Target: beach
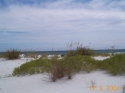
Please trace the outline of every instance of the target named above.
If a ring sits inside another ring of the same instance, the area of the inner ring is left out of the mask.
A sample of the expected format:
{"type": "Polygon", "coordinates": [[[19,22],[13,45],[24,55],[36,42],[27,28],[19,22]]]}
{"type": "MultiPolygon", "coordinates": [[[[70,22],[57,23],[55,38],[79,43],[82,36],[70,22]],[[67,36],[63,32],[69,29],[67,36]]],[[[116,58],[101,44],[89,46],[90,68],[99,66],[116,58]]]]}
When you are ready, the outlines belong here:
{"type": "Polygon", "coordinates": [[[125,93],[125,0],[0,0],[0,93],[125,93]]]}
{"type": "MultiPolygon", "coordinates": [[[[39,74],[30,75],[22,76],[13,76],[11,75],[15,67],[17,67],[26,62],[27,60],[27,58],[23,58],[15,60],[6,60],[2,58],[0,58],[0,93],[65,93],[87,93],[123,93],[123,87],[125,84],[125,76],[113,76],[107,73],[106,71],[102,71],[98,70],[87,73],[83,71],[80,72],[75,75],[74,76],[71,80],[69,80],[65,77],[54,82],[50,81],[49,77],[45,74],[47,73],[39,74]],[[94,86],[94,89],[90,87],[94,86]]],[[[95,57],[95,59],[100,60],[102,60],[106,58],[104,57],[98,56],[100,57],[95,57]]],[[[31,60],[30,57],[28,60],[31,60]]]]}

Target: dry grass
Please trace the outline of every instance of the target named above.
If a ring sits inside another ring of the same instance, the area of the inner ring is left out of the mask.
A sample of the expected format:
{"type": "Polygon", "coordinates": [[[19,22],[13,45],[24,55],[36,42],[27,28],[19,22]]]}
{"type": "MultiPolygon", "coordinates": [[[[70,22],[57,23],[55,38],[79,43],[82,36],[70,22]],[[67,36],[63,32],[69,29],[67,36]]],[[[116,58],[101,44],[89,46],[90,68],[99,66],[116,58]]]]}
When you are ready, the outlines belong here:
{"type": "Polygon", "coordinates": [[[14,59],[19,59],[20,58],[19,55],[20,55],[20,51],[16,49],[9,49],[11,50],[7,50],[5,54],[5,58],[9,60],[14,59]]]}

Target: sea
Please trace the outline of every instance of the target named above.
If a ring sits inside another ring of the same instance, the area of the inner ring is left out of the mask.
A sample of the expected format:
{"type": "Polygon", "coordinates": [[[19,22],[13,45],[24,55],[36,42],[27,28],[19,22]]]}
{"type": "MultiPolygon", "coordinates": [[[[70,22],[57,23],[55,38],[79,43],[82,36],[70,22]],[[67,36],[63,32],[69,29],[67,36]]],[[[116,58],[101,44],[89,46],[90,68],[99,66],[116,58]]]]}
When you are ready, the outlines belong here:
{"type": "MultiPolygon", "coordinates": [[[[66,50],[62,51],[28,51],[22,52],[22,54],[29,53],[35,53],[40,55],[44,54],[51,55],[64,55],[69,51],[64,51],[66,50]]],[[[117,49],[111,50],[107,49],[109,50],[93,50],[97,53],[117,53],[115,54],[121,53],[125,53],[125,49],[117,49]]]]}
{"type": "MultiPolygon", "coordinates": [[[[44,54],[51,55],[64,55],[69,51],[63,50],[65,51],[27,51],[21,52],[21,54],[32,53],[34,53],[40,55],[44,54]]],[[[97,53],[114,53],[118,54],[119,53],[125,53],[125,49],[115,49],[111,50],[109,49],[105,50],[106,49],[102,50],[93,50],[97,53]]],[[[0,54],[3,53],[5,52],[0,52],[0,54]]]]}

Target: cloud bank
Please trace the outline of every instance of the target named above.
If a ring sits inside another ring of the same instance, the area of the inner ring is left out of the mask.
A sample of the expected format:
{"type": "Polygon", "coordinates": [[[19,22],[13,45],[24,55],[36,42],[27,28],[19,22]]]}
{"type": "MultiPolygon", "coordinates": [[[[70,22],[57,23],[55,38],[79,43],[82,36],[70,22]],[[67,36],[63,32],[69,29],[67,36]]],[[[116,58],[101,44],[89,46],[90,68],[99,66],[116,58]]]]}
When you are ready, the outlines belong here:
{"type": "Polygon", "coordinates": [[[66,45],[71,41],[84,43],[83,44],[84,46],[88,46],[88,44],[91,48],[98,49],[105,49],[110,48],[111,45],[115,45],[117,49],[118,48],[125,48],[125,36],[124,38],[125,32],[125,0],[71,0],[19,0],[1,0],[0,3],[0,51],[4,51],[9,48],[18,48],[22,50],[51,50],[53,46],[54,47],[56,51],[57,50],[61,48],[63,50],[67,49],[66,45]],[[90,46],[89,42],[91,42],[90,46]]]}

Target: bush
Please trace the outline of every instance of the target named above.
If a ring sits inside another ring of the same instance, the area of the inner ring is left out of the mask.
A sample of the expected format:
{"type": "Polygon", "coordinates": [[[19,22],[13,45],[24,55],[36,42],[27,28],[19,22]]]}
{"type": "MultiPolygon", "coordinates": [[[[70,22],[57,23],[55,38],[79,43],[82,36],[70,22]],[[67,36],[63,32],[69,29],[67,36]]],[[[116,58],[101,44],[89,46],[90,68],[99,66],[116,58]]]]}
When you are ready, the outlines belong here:
{"type": "Polygon", "coordinates": [[[66,54],[61,54],[61,57],[64,57],[65,55],[66,54]]]}
{"type": "Polygon", "coordinates": [[[69,53],[65,54],[69,57],[72,56],[80,55],[91,56],[95,54],[95,53],[92,49],[84,47],[77,47],[77,49],[75,50],[71,50],[67,52],[69,53]]]}
{"type": "Polygon", "coordinates": [[[32,74],[45,72],[49,73],[49,76],[52,81],[56,81],[56,80],[66,76],[67,77],[69,78],[67,79],[71,79],[73,75],[77,72],[81,70],[82,63],[83,62],[79,60],[80,56],[75,56],[77,57],[72,57],[61,59],[59,60],[55,58],[49,59],[42,58],[35,60],[33,60],[24,64],[23,64],[19,67],[14,69],[13,74],[14,75],[21,75],[32,74]]]}
{"type": "Polygon", "coordinates": [[[96,54],[95,53],[92,49],[84,47],[78,47],[76,50],[76,54],[80,55],[84,55],[89,56],[96,54]]]}
{"type": "Polygon", "coordinates": [[[49,76],[52,81],[56,81],[56,80],[66,76],[67,77],[69,78],[67,79],[72,79],[72,77],[75,73],[75,67],[73,61],[72,61],[68,59],[63,59],[59,60],[55,58],[52,58],[51,61],[52,64],[50,68],[49,75],[49,76]]]}
{"type": "Polygon", "coordinates": [[[102,63],[98,60],[94,60],[96,59],[89,57],[91,56],[84,56],[83,70],[89,73],[90,72],[99,68],[100,67],[100,63],[102,63]]]}
{"type": "Polygon", "coordinates": [[[24,75],[32,73],[30,72],[35,73],[39,73],[46,72],[50,74],[50,77],[53,81],[57,79],[66,76],[70,79],[71,79],[73,75],[77,72],[81,71],[82,70],[89,72],[93,70],[94,70],[99,67],[98,61],[91,58],[92,57],[86,56],[76,55],[78,56],[64,57],[64,59],[57,60],[59,59],[55,58],[49,59],[42,58],[35,60],[33,60],[24,64],[23,64],[19,67],[14,69],[13,74],[14,75],[24,75]],[[32,71],[33,69],[34,71],[34,72],[32,71]],[[56,79],[54,79],[55,77],[56,79]]]}
{"type": "Polygon", "coordinates": [[[9,60],[12,59],[19,59],[20,57],[19,58],[20,52],[20,51],[16,49],[11,49],[13,50],[7,50],[5,53],[5,58],[9,60]]]}
{"type": "Polygon", "coordinates": [[[78,55],[77,56],[65,57],[64,59],[58,60],[54,58],[51,60],[52,65],[51,66],[50,73],[49,71],[49,76],[52,81],[56,81],[56,80],[66,76],[68,79],[72,79],[72,78],[75,74],[76,73],[83,70],[89,72],[93,70],[99,69],[97,68],[101,65],[99,64],[100,62],[88,56],[84,56],[78,55]]]}
{"type": "Polygon", "coordinates": [[[125,73],[125,54],[117,54],[108,59],[106,59],[102,61],[96,60],[93,58],[89,56],[83,56],[79,55],[67,57],[66,55],[64,58],[65,59],[60,59],[60,60],[54,57],[51,59],[42,58],[42,56],[40,59],[34,60],[31,61],[21,65],[21,66],[14,69],[13,74],[14,75],[24,75],[29,74],[31,75],[37,73],[41,73],[45,72],[48,73],[49,78],[53,81],[57,81],[56,80],[61,78],[66,77],[69,79],[71,79],[75,74],[76,73],[80,71],[85,71],[89,73],[90,72],[94,70],[99,69],[105,70],[114,75],[123,74],[125,73]]]}
{"type": "Polygon", "coordinates": [[[67,54],[65,55],[70,56],[83,55],[90,56],[95,54],[95,52],[91,49],[87,47],[82,47],[82,44],[79,43],[74,43],[74,46],[76,44],[76,46],[74,50],[73,47],[73,43],[72,42],[68,45],[69,49],[69,50],[67,54]]]}
{"type": "Polygon", "coordinates": [[[56,59],[52,59],[52,63],[49,73],[50,75],[49,76],[52,81],[56,81],[56,80],[65,76],[65,73],[66,69],[63,63],[59,61],[56,59]]]}
{"type": "Polygon", "coordinates": [[[20,75],[33,74],[37,73],[48,72],[50,69],[51,64],[50,60],[41,58],[40,59],[29,61],[31,62],[27,62],[21,65],[21,66],[14,69],[13,73],[14,77],[16,75],[20,75]]]}
{"type": "Polygon", "coordinates": [[[117,54],[113,56],[109,59],[104,60],[101,65],[101,67],[100,65],[101,69],[107,70],[108,72],[114,75],[118,75],[119,74],[120,75],[125,73],[125,54],[117,54]]]}

